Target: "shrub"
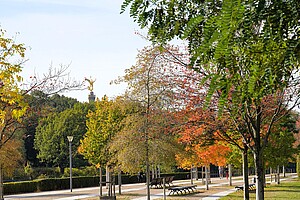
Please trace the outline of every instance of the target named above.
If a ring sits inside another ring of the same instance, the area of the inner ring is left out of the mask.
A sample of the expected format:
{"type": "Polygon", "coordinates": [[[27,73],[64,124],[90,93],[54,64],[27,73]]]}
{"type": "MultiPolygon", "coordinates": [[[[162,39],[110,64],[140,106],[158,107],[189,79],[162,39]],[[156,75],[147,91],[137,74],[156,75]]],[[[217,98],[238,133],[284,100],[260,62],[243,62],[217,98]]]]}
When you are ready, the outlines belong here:
{"type": "MultiPolygon", "coordinates": [[[[72,168],[72,173],[74,177],[77,176],[95,176],[99,175],[99,172],[96,167],[92,166],[86,166],[88,167],[80,168],[72,168]]],[[[68,177],[70,172],[69,171],[70,169],[69,168],[65,168],[64,171],[64,175],[62,176],[67,177],[68,177]]]]}
{"type": "Polygon", "coordinates": [[[5,194],[9,194],[24,193],[33,192],[37,191],[37,185],[38,181],[23,181],[19,182],[15,182],[5,183],[4,186],[4,192],[5,194]]]}

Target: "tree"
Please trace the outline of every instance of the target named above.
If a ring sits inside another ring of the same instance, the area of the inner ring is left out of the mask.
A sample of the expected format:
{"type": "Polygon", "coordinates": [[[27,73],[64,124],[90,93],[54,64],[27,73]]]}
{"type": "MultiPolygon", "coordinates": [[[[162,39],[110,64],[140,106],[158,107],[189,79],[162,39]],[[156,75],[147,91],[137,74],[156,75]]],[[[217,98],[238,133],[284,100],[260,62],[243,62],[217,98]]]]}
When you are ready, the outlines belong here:
{"type": "Polygon", "coordinates": [[[116,134],[122,127],[122,121],[130,112],[135,112],[136,106],[130,102],[126,101],[125,102],[119,97],[113,100],[109,100],[107,96],[104,96],[101,100],[97,99],[95,103],[95,110],[88,113],[86,124],[87,126],[87,131],[83,138],[80,141],[80,145],[77,151],[84,156],[89,162],[99,168],[100,172],[100,195],[102,195],[102,169],[105,165],[107,177],[106,182],[110,182],[111,180],[110,172],[116,164],[117,160],[113,159],[115,152],[110,150],[110,144],[116,134]]]}
{"type": "MultiPolygon", "coordinates": [[[[79,148],[78,149],[79,153],[83,155],[93,165],[101,167],[115,164],[111,160],[111,155],[109,151],[109,143],[117,132],[122,126],[121,122],[128,112],[127,108],[121,106],[121,101],[120,97],[115,100],[109,100],[107,96],[105,96],[100,100],[95,101],[95,110],[88,113],[86,122],[87,130],[83,138],[81,139],[79,148]]],[[[134,109],[128,106],[129,110],[134,109]]]]}
{"type": "Polygon", "coordinates": [[[11,146],[14,141],[9,142],[14,139],[14,135],[21,127],[21,123],[20,125],[21,118],[24,114],[26,112],[27,106],[23,99],[22,92],[19,88],[18,84],[22,81],[22,77],[18,74],[21,72],[21,66],[24,61],[25,52],[25,48],[23,44],[18,44],[13,41],[13,39],[7,38],[5,36],[5,31],[1,29],[0,32],[0,100],[0,149],[1,153],[0,160],[2,161],[0,164],[0,199],[3,199],[3,170],[5,166],[6,171],[12,162],[7,162],[7,155],[14,155],[10,153],[17,153],[9,159],[12,161],[17,160],[20,158],[16,148],[15,150],[11,151],[12,150],[11,146]]]}
{"type": "Polygon", "coordinates": [[[90,108],[88,104],[77,103],[74,108],[68,109],[60,113],[54,113],[43,119],[41,121],[37,127],[35,135],[34,146],[38,153],[37,158],[46,163],[50,165],[57,166],[60,168],[60,172],[63,173],[65,168],[68,163],[68,143],[67,136],[74,136],[72,143],[73,147],[72,149],[75,160],[74,165],[81,159],[79,158],[76,150],[79,145],[79,143],[86,131],[86,116],[90,108]]]}
{"type": "MultiPolygon", "coordinates": [[[[296,122],[296,127],[298,131],[298,132],[294,134],[295,140],[294,147],[298,147],[298,152],[300,149],[300,131],[299,133],[300,124],[299,117],[296,122]]],[[[298,177],[300,177],[300,153],[299,153],[295,155],[296,161],[296,165],[298,177]]]]}
{"type": "Polygon", "coordinates": [[[75,90],[82,90],[87,88],[84,85],[84,81],[78,81],[70,77],[68,69],[71,65],[65,65],[61,64],[57,67],[53,67],[51,63],[48,72],[43,74],[44,75],[37,74],[33,74],[27,82],[24,82],[22,85],[26,94],[36,90],[40,91],[49,96],[68,91],[75,90]]]}
{"type": "Polygon", "coordinates": [[[131,4],[130,15],[138,22],[141,27],[149,26],[149,33],[153,40],[165,42],[177,36],[188,39],[194,68],[198,71],[205,67],[212,72],[207,78],[210,84],[209,94],[207,100],[211,100],[212,94],[220,93],[219,109],[221,113],[226,107],[227,103],[233,104],[230,111],[232,117],[241,116],[244,121],[243,125],[238,123],[236,127],[246,126],[247,133],[241,135],[245,140],[247,145],[254,155],[257,180],[256,199],[264,199],[263,166],[263,153],[270,136],[272,125],[286,113],[281,110],[290,110],[299,104],[299,94],[298,90],[299,80],[297,73],[299,65],[299,54],[300,50],[299,39],[300,28],[299,23],[300,16],[299,12],[300,4],[297,0],[284,1],[270,0],[272,1],[259,0],[245,1],[241,0],[205,1],[158,1],[154,2],[135,0],[125,0],[122,6],[122,11],[131,4]],[[262,123],[264,112],[270,112],[264,109],[263,102],[270,96],[276,97],[276,106],[273,110],[271,120],[267,123],[262,123]],[[267,132],[262,134],[262,124],[268,124],[267,132]]]}
{"type": "MultiPolygon", "coordinates": [[[[0,146],[2,161],[6,155],[11,155],[8,151],[12,149],[5,146],[12,143],[15,142],[14,134],[23,128],[22,119],[27,110],[28,106],[27,102],[24,100],[24,96],[33,90],[39,87],[46,89],[49,93],[51,91],[53,92],[65,91],[71,88],[77,88],[83,84],[72,82],[69,85],[65,82],[61,82],[61,78],[67,75],[63,73],[67,70],[63,66],[60,70],[47,74],[41,79],[34,77],[34,80],[30,86],[24,83],[20,73],[22,70],[22,65],[25,61],[25,53],[26,49],[24,44],[19,44],[14,41],[14,38],[9,38],[5,36],[5,30],[0,29],[0,94],[1,97],[0,102],[0,146]],[[49,82],[53,81],[50,88],[46,86],[49,82]],[[26,89],[20,89],[22,85],[26,89]]],[[[3,199],[3,184],[2,177],[3,171],[3,166],[0,166],[0,199],[3,199]]],[[[16,159],[18,154],[16,152],[16,159]]]]}
{"type": "MultiPolygon", "coordinates": [[[[122,121],[123,127],[114,137],[109,146],[111,152],[115,152],[115,157],[122,170],[122,171],[130,173],[137,173],[145,170],[146,165],[144,160],[147,160],[146,155],[146,151],[145,140],[144,136],[143,129],[145,125],[145,117],[143,113],[141,113],[141,108],[139,108],[138,112],[127,115],[125,119],[122,121]]],[[[150,140],[148,144],[149,158],[149,166],[159,167],[158,166],[166,171],[170,171],[173,166],[175,166],[175,157],[176,153],[184,150],[180,147],[183,145],[178,144],[177,139],[172,135],[166,133],[166,128],[168,125],[170,118],[164,113],[161,110],[159,114],[153,115],[149,118],[149,124],[152,124],[149,128],[149,136],[150,140]]]]}
{"type": "Polygon", "coordinates": [[[46,117],[50,114],[56,112],[54,113],[59,113],[67,109],[73,108],[76,103],[79,102],[75,99],[66,97],[62,95],[56,94],[50,96],[41,91],[34,90],[29,94],[25,95],[25,99],[29,106],[25,115],[22,120],[22,124],[24,128],[24,140],[26,160],[31,165],[36,167],[40,165],[39,161],[36,157],[38,152],[34,147],[34,143],[36,128],[41,120],[46,117]]]}
{"type": "Polygon", "coordinates": [[[180,76],[181,70],[185,65],[184,61],[187,61],[188,56],[175,47],[169,46],[162,48],[158,46],[150,46],[141,50],[137,56],[137,63],[129,69],[125,70],[125,75],[114,82],[118,83],[123,82],[128,83],[128,89],[125,94],[126,98],[139,103],[144,110],[140,110],[139,114],[136,119],[131,119],[132,126],[136,126],[134,130],[136,137],[140,137],[139,141],[141,146],[140,152],[144,152],[144,156],[140,156],[145,159],[144,161],[146,169],[147,194],[147,198],[150,199],[150,164],[151,150],[152,148],[162,136],[161,131],[162,127],[166,127],[169,125],[161,122],[165,120],[159,120],[158,116],[164,116],[168,117],[168,111],[174,110],[180,106],[181,106],[181,102],[174,103],[174,96],[177,89],[175,82],[169,80],[177,80],[180,76]]]}
{"type": "Polygon", "coordinates": [[[273,126],[271,135],[265,150],[264,156],[264,160],[268,163],[268,166],[273,168],[274,169],[278,166],[282,166],[287,165],[287,163],[293,160],[293,156],[298,152],[297,150],[298,146],[294,145],[295,141],[294,135],[296,132],[296,115],[291,113],[285,116],[273,126]]]}

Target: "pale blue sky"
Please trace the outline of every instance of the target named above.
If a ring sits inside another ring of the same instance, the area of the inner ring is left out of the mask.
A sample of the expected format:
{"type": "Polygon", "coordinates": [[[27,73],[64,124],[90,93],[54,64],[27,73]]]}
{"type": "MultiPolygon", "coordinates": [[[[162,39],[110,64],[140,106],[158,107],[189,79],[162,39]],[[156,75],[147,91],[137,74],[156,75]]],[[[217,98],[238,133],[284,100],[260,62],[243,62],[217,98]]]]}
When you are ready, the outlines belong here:
{"type": "MultiPolygon", "coordinates": [[[[94,91],[98,98],[106,94],[110,97],[120,94],[124,91],[124,86],[109,85],[110,81],[124,74],[124,70],[134,64],[137,51],[147,45],[148,43],[134,33],[139,28],[129,16],[128,13],[120,14],[120,7],[123,0],[0,0],[0,26],[7,31],[7,36],[14,36],[18,31],[17,42],[22,42],[29,47],[26,55],[29,60],[25,65],[23,71],[24,78],[27,79],[35,72],[41,74],[47,72],[51,62],[54,67],[60,64],[71,64],[69,69],[72,77],[82,81],[86,77],[91,77],[96,79],[94,86],[94,91]]],[[[87,101],[88,91],[77,91],[66,93],[63,95],[74,97],[81,101],[87,101]]]]}

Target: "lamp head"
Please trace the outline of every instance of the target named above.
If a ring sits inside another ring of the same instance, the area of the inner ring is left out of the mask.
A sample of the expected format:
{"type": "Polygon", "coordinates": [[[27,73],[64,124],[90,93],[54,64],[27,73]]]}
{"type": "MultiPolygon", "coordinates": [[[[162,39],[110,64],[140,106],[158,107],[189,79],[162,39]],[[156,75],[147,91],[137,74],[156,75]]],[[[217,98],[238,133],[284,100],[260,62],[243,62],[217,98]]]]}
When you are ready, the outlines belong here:
{"type": "Polygon", "coordinates": [[[73,136],[67,136],[69,142],[72,142],[73,140],[73,136]]]}

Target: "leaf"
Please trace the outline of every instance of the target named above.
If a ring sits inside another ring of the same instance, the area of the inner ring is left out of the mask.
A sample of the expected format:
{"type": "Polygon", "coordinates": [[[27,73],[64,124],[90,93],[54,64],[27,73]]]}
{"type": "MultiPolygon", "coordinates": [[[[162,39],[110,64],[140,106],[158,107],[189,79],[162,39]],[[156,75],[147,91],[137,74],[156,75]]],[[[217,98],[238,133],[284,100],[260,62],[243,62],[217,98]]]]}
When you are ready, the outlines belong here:
{"type": "Polygon", "coordinates": [[[133,2],[135,0],[124,0],[121,6],[121,10],[120,14],[124,13],[126,9],[129,5],[129,4],[133,2]]]}
{"type": "Polygon", "coordinates": [[[184,32],[183,31],[183,35],[182,38],[185,39],[192,33],[190,32],[193,32],[195,28],[197,28],[198,25],[203,21],[204,17],[200,15],[201,16],[198,16],[189,20],[189,21],[184,32]]]}

